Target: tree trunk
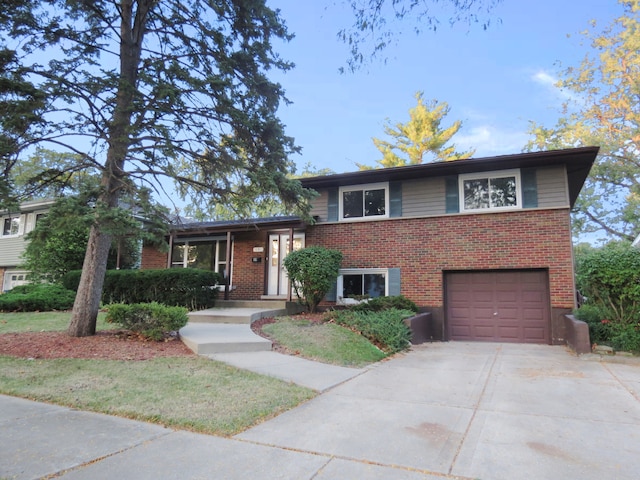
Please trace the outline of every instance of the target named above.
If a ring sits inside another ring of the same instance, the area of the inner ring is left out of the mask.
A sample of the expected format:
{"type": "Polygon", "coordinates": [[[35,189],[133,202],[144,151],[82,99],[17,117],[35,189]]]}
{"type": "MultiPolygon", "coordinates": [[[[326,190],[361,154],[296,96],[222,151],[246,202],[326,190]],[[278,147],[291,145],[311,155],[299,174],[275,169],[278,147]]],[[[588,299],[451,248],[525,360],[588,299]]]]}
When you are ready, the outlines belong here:
{"type": "MultiPolygon", "coordinates": [[[[98,202],[109,208],[117,208],[121,190],[125,188],[124,181],[126,174],[123,170],[131,140],[129,136],[131,125],[132,108],[138,73],[142,44],[149,12],[157,2],[153,0],[122,0],[120,7],[120,78],[116,96],[114,112],[109,127],[107,156],[102,175],[102,192],[98,202]],[[139,7],[134,13],[134,6],[139,7]]],[[[80,281],[73,309],[72,319],[67,331],[69,335],[78,337],[95,335],[97,316],[99,310],[111,241],[111,235],[105,232],[101,225],[104,220],[98,214],[91,229],[80,281]]]]}
{"type": "Polygon", "coordinates": [[[97,317],[99,309],[111,240],[111,236],[100,231],[98,227],[94,225],[91,229],[80,281],[73,308],[72,318],[67,333],[71,336],[78,337],[91,336],[95,334],[97,317]]]}

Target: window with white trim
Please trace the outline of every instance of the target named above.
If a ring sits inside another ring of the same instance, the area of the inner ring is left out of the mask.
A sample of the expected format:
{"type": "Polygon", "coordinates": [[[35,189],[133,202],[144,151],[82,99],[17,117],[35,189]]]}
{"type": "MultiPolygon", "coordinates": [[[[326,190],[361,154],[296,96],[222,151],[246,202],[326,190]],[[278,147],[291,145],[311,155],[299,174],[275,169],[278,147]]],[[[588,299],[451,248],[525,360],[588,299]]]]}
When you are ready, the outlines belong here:
{"type": "Polygon", "coordinates": [[[227,244],[226,238],[216,239],[207,238],[207,239],[198,239],[178,240],[173,243],[171,255],[171,268],[196,268],[208,270],[212,270],[218,273],[224,278],[226,275],[226,266],[227,244]]]}
{"type": "Polygon", "coordinates": [[[21,215],[17,214],[2,217],[2,236],[5,237],[12,236],[16,236],[20,234],[21,215]]]}
{"type": "Polygon", "coordinates": [[[505,210],[522,208],[522,194],[520,170],[506,170],[504,171],[486,172],[470,174],[463,174],[459,176],[460,202],[460,211],[505,210]]]}
{"type": "Polygon", "coordinates": [[[341,220],[384,218],[388,217],[389,207],[389,190],[388,183],[375,184],[339,187],[339,211],[341,220]]]}
{"type": "Polygon", "coordinates": [[[389,287],[388,278],[389,280],[388,269],[340,269],[337,281],[337,303],[349,303],[349,299],[356,301],[368,298],[373,298],[388,295],[389,287]]]}

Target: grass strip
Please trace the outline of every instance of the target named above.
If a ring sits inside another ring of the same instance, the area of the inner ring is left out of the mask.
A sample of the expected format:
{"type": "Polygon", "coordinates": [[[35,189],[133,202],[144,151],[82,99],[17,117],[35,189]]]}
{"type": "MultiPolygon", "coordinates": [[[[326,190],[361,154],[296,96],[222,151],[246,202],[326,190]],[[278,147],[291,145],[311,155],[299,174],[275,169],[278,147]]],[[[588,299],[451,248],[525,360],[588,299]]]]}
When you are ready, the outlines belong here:
{"type": "MultiPolygon", "coordinates": [[[[69,325],[71,318],[71,312],[17,312],[13,313],[0,313],[0,334],[5,333],[33,332],[50,331],[65,331],[69,325]]],[[[103,312],[99,312],[97,322],[97,330],[101,330],[121,328],[117,325],[105,323],[106,314],[103,312]]]]}
{"type": "Polygon", "coordinates": [[[386,355],[365,338],[341,326],[330,323],[320,323],[302,319],[292,319],[288,317],[278,317],[275,323],[264,325],[261,330],[290,351],[298,354],[305,358],[336,365],[354,367],[362,367],[383,359],[386,355]]]}
{"type": "Polygon", "coordinates": [[[119,361],[75,359],[31,360],[0,356],[0,393],[57,404],[83,410],[105,413],[202,433],[226,436],[233,435],[291,408],[315,396],[312,390],[235,368],[205,358],[161,358],[145,361],[119,361]]]}

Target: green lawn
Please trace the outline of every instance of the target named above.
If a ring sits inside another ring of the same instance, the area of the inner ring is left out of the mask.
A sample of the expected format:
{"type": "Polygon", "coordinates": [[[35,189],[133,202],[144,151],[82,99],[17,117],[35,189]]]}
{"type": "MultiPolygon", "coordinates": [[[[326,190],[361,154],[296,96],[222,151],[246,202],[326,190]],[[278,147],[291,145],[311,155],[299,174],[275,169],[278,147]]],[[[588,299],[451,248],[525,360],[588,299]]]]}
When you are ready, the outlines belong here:
{"type": "MultiPolygon", "coordinates": [[[[0,356],[0,393],[63,405],[78,409],[112,414],[210,434],[232,435],[293,407],[315,396],[315,391],[275,379],[235,368],[201,357],[160,358],[146,361],[119,361],[75,359],[33,360],[0,356]]],[[[0,313],[0,333],[66,330],[70,319],[70,313],[0,313]]],[[[97,329],[112,328],[101,317],[97,329]]]]}
{"type": "Polygon", "coordinates": [[[306,358],[337,365],[355,367],[362,367],[380,360],[387,355],[362,336],[334,323],[320,323],[298,318],[279,317],[275,323],[264,325],[262,331],[292,352],[306,358]]]}
{"type": "MultiPolygon", "coordinates": [[[[71,317],[71,312],[23,312],[19,313],[0,313],[0,334],[5,333],[21,332],[60,331],[64,331],[68,327],[71,317]]],[[[97,328],[99,330],[118,328],[118,325],[108,324],[104,321],[105,313],[102,312],[98,315],[97,328]]]]}

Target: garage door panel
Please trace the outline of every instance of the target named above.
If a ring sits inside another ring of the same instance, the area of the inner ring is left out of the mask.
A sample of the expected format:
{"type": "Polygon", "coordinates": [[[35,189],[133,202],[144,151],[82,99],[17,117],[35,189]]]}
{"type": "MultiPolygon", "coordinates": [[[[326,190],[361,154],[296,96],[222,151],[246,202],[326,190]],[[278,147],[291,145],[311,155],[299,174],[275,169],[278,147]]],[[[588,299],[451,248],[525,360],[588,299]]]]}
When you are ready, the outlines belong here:
{"type": "Polygon", "coordinates": [[[549,343],[550,315],[548,280],[547,271],[494,271],[483,272],[448,273],[445,280],[447,321],[449,336],[451,340],[484,341],[496,341],[530,343],[549,343]]]}

